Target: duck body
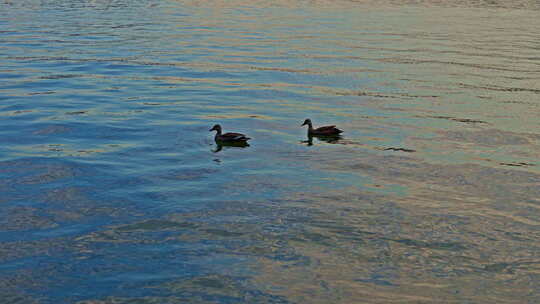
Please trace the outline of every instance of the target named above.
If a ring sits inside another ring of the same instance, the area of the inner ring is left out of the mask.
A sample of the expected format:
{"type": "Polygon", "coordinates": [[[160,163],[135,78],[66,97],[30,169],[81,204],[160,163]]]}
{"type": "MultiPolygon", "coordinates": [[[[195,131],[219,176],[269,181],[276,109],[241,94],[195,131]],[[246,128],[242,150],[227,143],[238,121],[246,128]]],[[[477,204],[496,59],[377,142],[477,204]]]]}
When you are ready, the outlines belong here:
{"type": "Polygon", "coordinates": [[[328,126],[324,126],[317,128],[313,128],[312,123],[310,119],[306,119],[302,125],[302,126],[307,125],[308,125],[308,136],[339,136],[339,134],[343,132],[343,131],[339,129],[334,125],[328,126]]]}
{"type": "Polygon", "coordinates": [[[239,133],[235,133],[231,132],[222,134],[222,130],[221,125],[217,124],[209,131],[216,131],[216,134],[214,138],[216,142],[224,143],[237,144],[245,144],[250,138],[243,134],[239,133]]]}

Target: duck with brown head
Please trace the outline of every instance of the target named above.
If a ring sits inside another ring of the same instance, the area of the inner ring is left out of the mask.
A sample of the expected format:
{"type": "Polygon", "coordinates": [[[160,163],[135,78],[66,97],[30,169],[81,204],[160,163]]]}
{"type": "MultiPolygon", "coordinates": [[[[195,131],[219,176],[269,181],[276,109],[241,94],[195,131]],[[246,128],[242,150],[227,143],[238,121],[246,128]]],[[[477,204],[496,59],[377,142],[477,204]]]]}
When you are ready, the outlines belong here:
{"type": "Polygon", "coordinates": [[[313,128],[312,123],[310,119],[306,119],[302,125],[302,126],[307,125],[308,125],[308,136],[339,136],[339,134],[343,132],[342,130],[338,129],[335,125],[319,127],[320,128],[313,128]]]}
{"type": "Polygon", "coordinates": [[[243,144],[247,145],[247,142],[250,138],[243,134],[239,133],[235,133],[231,132],[222,134],[222,127],[218,124],[216,124],[209,131],[216,131],[216,134],[214,138],[216,142],[223,144],[243,144]]]}

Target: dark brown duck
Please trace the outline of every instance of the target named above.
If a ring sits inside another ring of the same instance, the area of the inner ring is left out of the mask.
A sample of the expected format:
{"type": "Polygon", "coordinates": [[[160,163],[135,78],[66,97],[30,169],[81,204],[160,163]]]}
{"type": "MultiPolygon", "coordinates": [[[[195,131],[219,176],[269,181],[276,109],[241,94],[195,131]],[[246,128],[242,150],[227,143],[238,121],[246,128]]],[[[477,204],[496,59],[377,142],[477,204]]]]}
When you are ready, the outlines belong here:
{"type": "Polygon", "coordinates": [[[302,125],[302,126],[307,125],[308,125],[308,136],[337,136],[341,133],[343,132],[343,131],[339,129],[334,125],[328,126],[324,126],[314,129],[312,125],[312,123],[310,119],[306,119],[302,125]]]}
{"type": "Polygon", "coordinates": [[[222,129],[220,125],[216,123],[210,131],[216,131],[215,140],[216,142],[229,143],[246,143],[250,138],[243,134],[230,132],[228,133],[222,134],[222,129]]]}

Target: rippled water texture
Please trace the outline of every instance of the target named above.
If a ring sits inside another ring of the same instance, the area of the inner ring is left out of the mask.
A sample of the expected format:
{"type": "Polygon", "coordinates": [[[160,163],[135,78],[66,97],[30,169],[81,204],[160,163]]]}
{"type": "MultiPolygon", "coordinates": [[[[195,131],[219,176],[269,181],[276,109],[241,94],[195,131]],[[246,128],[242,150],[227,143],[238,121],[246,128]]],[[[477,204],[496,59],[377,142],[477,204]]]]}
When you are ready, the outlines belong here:
{"type": "Polygon", "coordinates": [[[31,1],[0,0],[0,297],[3,303],[443,303],[540,303],[540,5],[538,1],[325,1],[145,1],[141,0],[31,1]],[[217,122],[227,131],[242,132],[253,138],[248,148],[217,147],[209,130],[217,122]],[[309,116],[316,125],[335,124],[346,132],[340,140],[306,140],[306,130],[299,126],[309,116]]]}

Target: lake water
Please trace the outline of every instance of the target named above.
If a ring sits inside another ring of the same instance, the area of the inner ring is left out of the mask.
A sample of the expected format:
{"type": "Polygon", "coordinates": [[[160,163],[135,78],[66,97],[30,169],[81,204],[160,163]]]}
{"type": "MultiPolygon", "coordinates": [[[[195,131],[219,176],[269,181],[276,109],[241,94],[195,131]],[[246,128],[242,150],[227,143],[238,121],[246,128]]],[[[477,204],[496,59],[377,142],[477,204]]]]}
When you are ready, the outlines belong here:
{"type": "Polygon", "coordinates": [[[540,302],[540,7],[539,1],[330,1],[159,1],[155,0],[33,1],[0,0],[0,297],[3,303],[534,303],[540,302]],[[335,124],[346,132],[339,141],[314,140],[306,144],[306,129],[299,125],[308,117],[317,125],[335,124]],[[217,122],[227,131],[246,133],[251,139],[249,148],[217,147],[209,130],[217,122]]]}

